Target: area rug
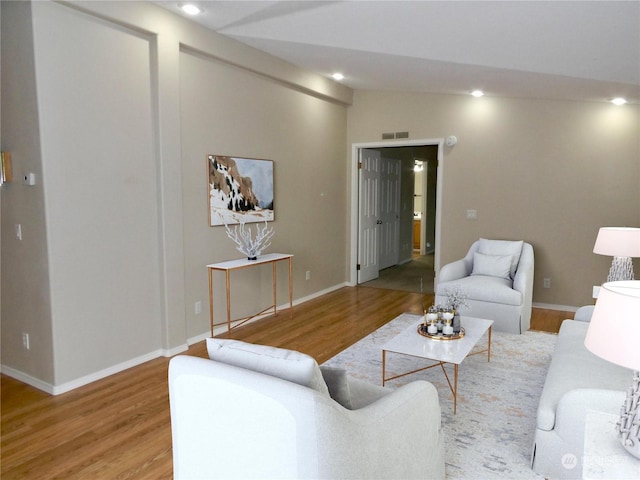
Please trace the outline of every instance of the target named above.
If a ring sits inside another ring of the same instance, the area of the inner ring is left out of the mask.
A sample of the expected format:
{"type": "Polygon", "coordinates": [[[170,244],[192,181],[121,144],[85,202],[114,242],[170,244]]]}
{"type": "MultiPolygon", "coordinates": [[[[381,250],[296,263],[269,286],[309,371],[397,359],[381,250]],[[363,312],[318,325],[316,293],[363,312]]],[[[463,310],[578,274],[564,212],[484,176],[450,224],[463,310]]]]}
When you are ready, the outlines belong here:
{"type": "MultiPolygon", "coordinates": [[[[459,368],[457,413],[453,415],[453,398],[443,373],[438,367],[387,382],[386,387],[395,388],[417,379],[428,380],[438,389],[445,440],[446,478],[451,479],[544,479],[530,469],[530,458],[534,434],[537,407],[557,336],[541,332],[529,332],[519,335],[493,331],[492,336],[491,359],[488,363],[486,354],[473,355],[466,358],[459,368]]],[[[329,360],[324,364],[345,368],[351,376],[381,385],[382,365],[381,345],[411,325],[419,323],[420,317],[410,314],[403,314],[329,360]]],[[[387,353],[387,376],[407,372],[429,364],[428,360],[396,354],[387,353]]],[[[478,343],[478,348],[486,348],[486,334],[478,343]]],[[[447,371],[453,380],[453,365],[447,365],[447,371]]]]}
{"type": "Polygon", "coordinates": [[[379,275],[376,279],[360,284],[360,286],[388,289],[430,294],[434,293],[434,263],[433,255],[416,256],[411,261],[384,269],[379,271],[379,275]]]}

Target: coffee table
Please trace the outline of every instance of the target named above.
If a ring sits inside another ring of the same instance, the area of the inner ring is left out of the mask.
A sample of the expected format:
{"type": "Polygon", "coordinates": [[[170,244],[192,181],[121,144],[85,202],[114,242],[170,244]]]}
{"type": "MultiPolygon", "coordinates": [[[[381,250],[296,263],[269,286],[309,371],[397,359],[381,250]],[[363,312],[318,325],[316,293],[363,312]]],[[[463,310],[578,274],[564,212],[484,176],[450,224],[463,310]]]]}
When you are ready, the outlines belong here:
{"type": "Polygon", "coordinates": [[[382,346],[382,386],[388,381],[435,367],[440,366],[446,378],[453,395],[454,407],[453,413],[455,414],[457,409],[458,375],[458,368],[465,358],[472,355],[487,353],[487,361],[490,362],[491,342],[491,336],[493,320],[465,316],[461,317],[461,325],[466,332],[463,338],[449,340],[428,338],[418,333],[418,327],[423,321],[423,316],[414,314],[404,313],[403,316],[415,317],[415,321],[412,325],[393,338],[382,346]],[[393,353],[412,356],[436,361],[437,363],[405,373],[386,378],[386,367],[387,353],[393,353]],[[487,333],[487,348],[471,352],[485,333],[487,333]],[[454,379],[452,383],[444,367],[446,363],[454,365],[454,379]]]}

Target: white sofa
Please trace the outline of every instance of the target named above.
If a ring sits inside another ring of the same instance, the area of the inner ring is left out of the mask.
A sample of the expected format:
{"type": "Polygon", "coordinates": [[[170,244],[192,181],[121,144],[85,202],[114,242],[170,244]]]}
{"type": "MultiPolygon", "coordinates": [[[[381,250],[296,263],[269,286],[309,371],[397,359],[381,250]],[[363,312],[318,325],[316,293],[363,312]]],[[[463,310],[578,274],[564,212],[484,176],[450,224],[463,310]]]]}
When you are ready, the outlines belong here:
{"type": "Polygon", "coordinates": [[[582,464],[584,448],[584,424],[587,411],[592,410],[618,415],[625,398],[625,392],[632,379],[632,371],[606,361],[593,354],[585,347],[584,342],[589,323],[584,321],[565,320],[561,326],[537,411],[536,426],[532,455],[532,468],[537,473],[551,479],[582,479],[582,464]],[[577,463],[571,463],[574,458],[577,463]]]}
{"type": "Polygon", "coordinates": [[[423,381],[415,381],[394,391],[348,377],[344,370],[319,366],[312,358],[297,352],[235,341],[207,339],[210,356],[216,360],[185,356],[173,357],[169,367],[169,387],[175,479],[239,478],[346,478],[403,478],[443,479],[445,474],[443,437],[438,396],[435,386],[423,381]]]}
{"type": "Polygon", "coordinates": [[[458,289],[467,296],[468,307],[462,307],[458,309],[461,314],[494,320],[493,330],[519,334],[530,329],[534,272],[534,256],[533,247],[528,243],[521,241],[492,240],[481,238],[472,244],[467,254],[464,258],[443,266],[438,274],[435,302],[440,305],[446,305],[447,293],[458,289]]]}

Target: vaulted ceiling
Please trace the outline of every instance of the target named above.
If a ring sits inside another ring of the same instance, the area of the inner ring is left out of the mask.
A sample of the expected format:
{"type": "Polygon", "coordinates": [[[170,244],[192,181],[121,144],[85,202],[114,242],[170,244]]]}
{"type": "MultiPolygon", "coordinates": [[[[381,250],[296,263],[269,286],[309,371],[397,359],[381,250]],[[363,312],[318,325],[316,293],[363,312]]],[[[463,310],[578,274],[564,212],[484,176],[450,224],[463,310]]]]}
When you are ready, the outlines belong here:
{"type": "MultiPolygon", "coordinates": [[[[529,98],[543,98],[585,101],[605,101],[621,96],[636,104],[640,102],[640,1],[360,1],[196,1],[191,2],[201,7],[203,14],[189,18],[216,32],[327,77],[338,70],[346,76],[341,82],[355,89],[465,94],[474,89],[483,89],[487,95],[529,98]]],[[[178,7],[184,1],[155,1],[160,5],[182,15],[178,7]]]]}

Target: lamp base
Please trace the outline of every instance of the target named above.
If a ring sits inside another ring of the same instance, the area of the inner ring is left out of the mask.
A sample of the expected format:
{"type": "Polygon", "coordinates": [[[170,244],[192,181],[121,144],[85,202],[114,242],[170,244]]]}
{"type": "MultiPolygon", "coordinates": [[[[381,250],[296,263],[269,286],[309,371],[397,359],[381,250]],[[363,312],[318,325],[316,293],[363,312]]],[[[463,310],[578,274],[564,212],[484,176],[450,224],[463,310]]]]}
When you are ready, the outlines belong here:
{"type": "Polygon", "coordinates": [[[622,405],[620,419],[616,426],[618,430],[618,436],[624,448],[632,455],[640,460],[640,371],[634,371],[633,382],[632,386],[628,389],[627,396],[624,404],[622,405]]]}
{"type": "Polygon", "coordinates": [[[614,256],[612,262],[607,279],[607,282],[629,280],[634,280],[634,276],[633,265],[631,257],[624,257],[614,256]]]}

